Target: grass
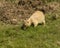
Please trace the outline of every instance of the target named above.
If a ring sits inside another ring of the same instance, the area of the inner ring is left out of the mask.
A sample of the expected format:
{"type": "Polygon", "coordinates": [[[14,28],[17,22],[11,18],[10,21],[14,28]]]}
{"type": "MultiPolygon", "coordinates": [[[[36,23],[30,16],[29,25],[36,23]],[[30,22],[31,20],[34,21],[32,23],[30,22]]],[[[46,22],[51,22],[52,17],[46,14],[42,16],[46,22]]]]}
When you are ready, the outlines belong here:
{"type": "MultiPolygon", "coordinates": [[[[3,24],[5,23],[0,22],[0,48],[60,48],[60,19],[54,20],[49,19],[52,17],[48,17],[47,19],[46,17],[46,26],[40,25],[35,28],[33,27],[32,26],[25,30],[23,30],[21,29],[21,25],[16,26],[8,24],[3,24]]],[[[60,0],[47,0],[47,2],[58,1],[56,2],[60,1],[60,0]]],[[[16,0],[5,0],[9,2],[11,1],[12,3],[16,0]]],[[[44,0],[42,1],[45,2],[44,0]]],[[[1,1],[2,1],[3,0],[1,0],[1,1]]],[[[48,16],[49,16],[49,15],[48,14],[48,16]]]]}
{"type": "Polygon", "coordinates": [[[25,30],[22,30],[21,27],[20,29],[21,25],[17,26],[12,25],[8,25],[1,23],[0,24],[0,48],[60,48],[60,45],[56,42],[60,42],[60,26],[59,28],[60,24],[60,19],[59,19],[52,21],[50,19],[50,22],[47,22],[45,27],[42,25],[37,26],[36,28],[32,27],[32,26],[25,30]]]}

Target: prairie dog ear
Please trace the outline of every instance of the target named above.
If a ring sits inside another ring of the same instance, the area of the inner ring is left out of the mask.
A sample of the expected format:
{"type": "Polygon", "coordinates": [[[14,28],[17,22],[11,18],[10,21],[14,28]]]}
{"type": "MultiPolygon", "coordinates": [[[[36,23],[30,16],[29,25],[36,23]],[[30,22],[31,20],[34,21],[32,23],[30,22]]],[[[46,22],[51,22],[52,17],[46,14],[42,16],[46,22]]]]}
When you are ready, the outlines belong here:
{"type": "Polygon", "coordinates": [[[27,20],[27,18],[24,19],[27,20]]]}
{"type": "Polygon", "coordinates": [[[23,21],[25,21],[23,22],[27,21],[27,19],[26,17],[23,21]]]}

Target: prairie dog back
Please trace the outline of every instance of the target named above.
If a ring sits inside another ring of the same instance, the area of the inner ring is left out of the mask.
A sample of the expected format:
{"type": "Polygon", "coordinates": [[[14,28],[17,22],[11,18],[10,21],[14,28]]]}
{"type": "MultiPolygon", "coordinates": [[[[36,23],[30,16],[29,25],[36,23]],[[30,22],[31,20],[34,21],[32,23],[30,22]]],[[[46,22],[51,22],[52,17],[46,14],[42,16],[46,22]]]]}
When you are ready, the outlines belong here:
{"type": "Polygon", "coordinates": [[[30,18],[33,22],[34,20],[38,22],[43,22],[41,21],[45,20],[45,16],[43,12],[41,11],[36,11],[35,14],[34,12],[30,18]]]}

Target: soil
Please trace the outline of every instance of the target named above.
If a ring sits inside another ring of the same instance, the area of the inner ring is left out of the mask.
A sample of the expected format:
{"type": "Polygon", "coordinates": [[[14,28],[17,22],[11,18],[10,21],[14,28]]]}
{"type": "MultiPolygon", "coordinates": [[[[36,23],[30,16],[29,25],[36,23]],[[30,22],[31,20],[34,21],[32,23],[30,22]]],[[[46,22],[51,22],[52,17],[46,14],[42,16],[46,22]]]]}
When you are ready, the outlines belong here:
{"type": "Polygon", "coordinates": [[[47,3],[45,3],[41,0],[19,0],[11,1],[3,0],[5,1],[0,1],[0,21],[5,22],[3,23],[13,24],[17,24],[17,23],[22,21],[27,18],[29,18],[32,14],[33,13],[37,10],[43,11],[45,14],[49,12],[52,12],[50,13],[54,12],[58,12],[59,10],[58,9],[60,8],[60,4],[57,2],[52,2],[45,4],[47,3]],[[15,20],[15,21],[14,22],[14,20],[15,20]]]}

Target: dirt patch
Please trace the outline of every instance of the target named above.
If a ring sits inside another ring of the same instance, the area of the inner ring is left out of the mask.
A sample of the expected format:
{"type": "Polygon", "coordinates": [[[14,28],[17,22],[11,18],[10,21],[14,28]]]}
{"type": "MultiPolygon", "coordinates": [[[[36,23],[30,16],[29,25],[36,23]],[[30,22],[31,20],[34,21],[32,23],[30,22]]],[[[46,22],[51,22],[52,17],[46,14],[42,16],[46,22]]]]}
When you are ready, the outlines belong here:
{"type": "Polygon", "coordinates": [[[12,3],[7,1],[4,1],[0,2],[0,21],[2,21],[6,23],[13,24],[14,21],[12,20],[15,19],[17,20],[15,24],[17,24],[17,23],[22,21],[27,18],[29,18],[32,14],[34,12],[37,10],[40,10],[44,12],[45,13],[51,12],[52,14],[52,12],[55,13],[55,12],[58,13],[59,12],[60,4],[56,2],[52,2],[50,3],[44,4],[42,0],[33,0],[35,1],[29,0],[16,0],[12,3]]]}

